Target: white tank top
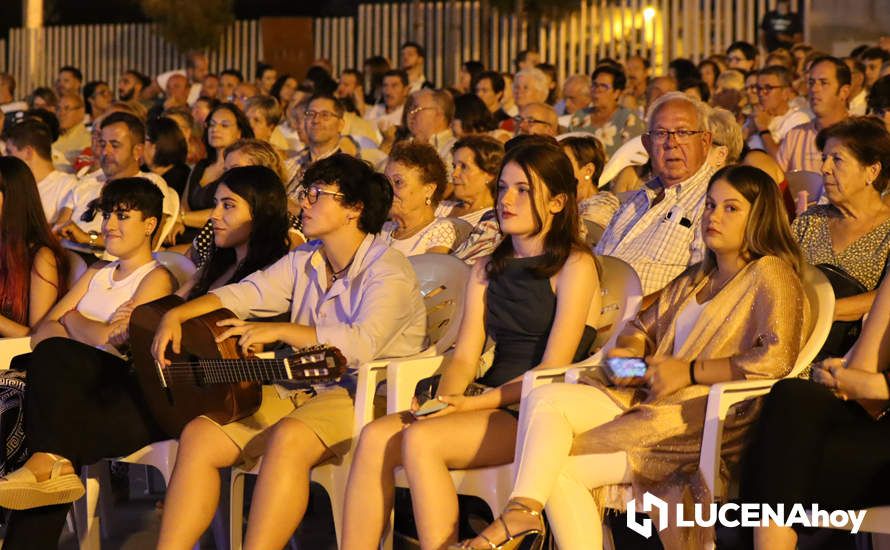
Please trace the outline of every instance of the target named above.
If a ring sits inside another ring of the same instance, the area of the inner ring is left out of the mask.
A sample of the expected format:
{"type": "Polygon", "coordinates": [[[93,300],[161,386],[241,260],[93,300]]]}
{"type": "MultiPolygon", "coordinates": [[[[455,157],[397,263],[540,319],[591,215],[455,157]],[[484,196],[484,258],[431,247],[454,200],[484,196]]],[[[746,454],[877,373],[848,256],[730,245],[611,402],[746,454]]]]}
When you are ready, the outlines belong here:
{"type": "Polygon", "coordinates": [[[112,315],[123,303],[132,298],[143,278],[159,265],[157,261],[152,260],[139,268],[122,280],[117,281],[113,280],[113,275],[120,261],[115,261],[97,271],[93,277],[85,294],[76,307],[77,311],[89,319],[94,321],[107,322],[111,319],[112,315]]]}

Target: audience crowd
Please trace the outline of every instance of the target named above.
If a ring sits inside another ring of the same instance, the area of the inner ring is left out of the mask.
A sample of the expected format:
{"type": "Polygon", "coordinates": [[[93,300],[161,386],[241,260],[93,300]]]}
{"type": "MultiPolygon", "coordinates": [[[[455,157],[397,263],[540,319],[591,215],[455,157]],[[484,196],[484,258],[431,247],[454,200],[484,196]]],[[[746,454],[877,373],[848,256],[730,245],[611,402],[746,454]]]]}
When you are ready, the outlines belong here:
{"type": "MultiPolygon", "coordinates": [[[[890,284],[885,280],[890,250],[890,51],[864,44],[842,59],[770,34],[771,52],[742,41],[702,60],[673,59],[662,74],[643,55],[599,59],[593,71],[558,80],[556,69],[533,50],[519,52],[513,73],[491,70],[478,61],[464,62],[457,82],[431,82],[424,46],[406,41],[393,62],[377,55],[336,75],[322,58],[303,75],[282,73],[264,63],[250,76],[233,67],[211,74],[206,54],[189,53],[185,68],[154,76],[128,69],[116,83],[88,79],[77,66],[60,67],[54,86],[18,91],[12,75],[0,75],[0,337],[31,337],[32,353],[18,356],[0,380],[0,408],[18,410],[20,421],[0,424],[6,451],[0,464],[0,507],[11,509],[5,548],[55,547],[70,503],[84,494],[77,468],[132,452],[163,437],[128,371],[129,321],[134,307],[175,292],[185,301],[161,318],[151,352],[162,367],[181,346],[182,323],[222,307],[237,316],[222,323],[243,352],[327,344],[338,348],[352,368],[376,359],[415,356],[428,347],[426,311],[410,258],[419,255],[450,255],[470,266],[456,340],[436,378],[421,381],[411,410],[378,417],[353,439],[354,386],[349,377],[310,389],[268,384],[257,413],[224,426],[202,415],[185,426],[163,511],[159,548],[192,548],[210,524],[218,501],[220,468],[261,464],[246,533],[246,547],[283,547],[302,520],[309,500],[309,471],[318,463],[351,456],[340,543],[345,549],[375,549],[390,524],[397,468],[405,470],[420,547],[439,550],[459,543],[459,505],[449,470],[514,464],[515,485],[498,519],[461,544],[465,548],[500,548],[545,538],[544,513],[560,549],[603,548],[602,513],[648,491],[671,503],[713,502],[731,495],[710,492],[697,471],[710,386],[721,382],[782,379],[767,396],[747,400],[724,424],[720,476],[740,483],[742,497],[752,502],[848,509],[890,504],[890,455],[879,442],[890,429],[890,284]],[[609,277],[602,255],[624,261],[639,281],[641,308],[624,326],[603,326],[600,282],[609,277]],[[598,363],[577,384],[551,383],[522,396],[524,373],[596,358],[645,358],[646,373],[622,378],[598,363]],[[836,294],[829,333],[814,364],[795,369],[821,314],[803,282],[823,273],[836,294]],[[179,282],[156,258],[163,249],[198,267],[191,279],[179,282]],[[614,336],[600,350],[597,328],[614,336]]],[[[795,548],[798,532],[769,522],[753,531],[756,549],[795,548]]],[[[673,524],[659,533],[665,548],[700,548],[713,532],[673,524]]]]}

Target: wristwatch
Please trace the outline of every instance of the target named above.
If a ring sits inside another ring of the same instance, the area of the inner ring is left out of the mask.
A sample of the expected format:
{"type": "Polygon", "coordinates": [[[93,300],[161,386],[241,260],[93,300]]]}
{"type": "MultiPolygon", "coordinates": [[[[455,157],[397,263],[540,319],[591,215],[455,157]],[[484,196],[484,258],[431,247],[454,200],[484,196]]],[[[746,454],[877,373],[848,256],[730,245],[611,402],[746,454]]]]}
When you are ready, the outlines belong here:
{"type": "Polygon", "coordinates": [[[93,230],[88,232],[89,238],[89,246],[94,247],[95,247],[97,242],[98,242],[99,234],[97,231],[93,230]]]}

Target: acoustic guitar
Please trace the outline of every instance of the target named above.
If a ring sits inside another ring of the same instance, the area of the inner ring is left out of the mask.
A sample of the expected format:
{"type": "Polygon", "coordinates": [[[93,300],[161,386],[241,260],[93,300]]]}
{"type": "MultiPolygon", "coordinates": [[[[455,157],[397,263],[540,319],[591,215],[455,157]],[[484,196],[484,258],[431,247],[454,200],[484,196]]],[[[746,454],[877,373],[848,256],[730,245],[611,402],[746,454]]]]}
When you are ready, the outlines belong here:
{"type": "Polygon", "coordinates": [[[155,332],[164,314],[184,301],[176,296],[168,296],[135,308],[131,316],[129,330],[132,362],[147,405],[160,428],[169,438],[177,438],[190,419],[204,415],[223,425],[253,414],[260,407],[262,396],[261,384],[286,380],[313,384],[337,380],[346,372],[346,360],[338,349],[324,345],[302,348],[281,359],[264,359],[242,356],[235,336],[218,343],[215,338],[228,328],[215,325],[218,321],[235,317],[229,310],[220,309],[182,323],[181,354],[165,353],[171,364],[162,368],[150,353],[155,332]]]}

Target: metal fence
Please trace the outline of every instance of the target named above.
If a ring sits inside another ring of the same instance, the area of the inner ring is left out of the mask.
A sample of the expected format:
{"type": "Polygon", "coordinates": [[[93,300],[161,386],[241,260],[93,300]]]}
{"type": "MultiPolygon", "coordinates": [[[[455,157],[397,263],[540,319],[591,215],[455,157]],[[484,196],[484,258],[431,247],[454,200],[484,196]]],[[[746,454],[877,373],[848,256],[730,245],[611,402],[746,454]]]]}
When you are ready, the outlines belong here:
{"type": "MultiPolygon", "coordinates": [[[[150,75],[185,67],[185,57],[171,44],[162,37],[153,23],[131,24],[52,26],[37,29],[12,28],[7,49],[0,45],[0,64],[5,63],[5,70],[15,76],[19,90],[31,90],[38,86],[51,85],[60,66],[72,65],[82,69],[86,80],[103,80],[113,84],[125,70],[134,69],[150,75]],[[32,74],[30,67],[30,55],[36,56],[36,71],[32,74]]],[[[239,68],[249,77],[253,75],[257,62],[262,56],[262,39],[258,20],[235,21],[221,36],[219,47],[209,53],[210,70],[214,72],[231,67],[239,68]]]]}
{"type": "MultiPolygon", "coordinates": [[[[722,53],[731,42],[742,39],[757,44],[759,23],[766,12],[774,7],[777,0],[579,0],[577,9],[557,19],[541,22],[537,47],[546,61],[556,66],[560,79],[570,74],[591,72],[599,58],[610,57],[621,61],[638,52],[648,56],[657,72],[665,72],[671,58],[686,57],[698,61],[714,53],[722,53]]],[[[357,17],[321,18],[315,20],[315,55],[331,59],[336,71],[356,66],[372,55],[382,55],[397,64],[399,45],[408,39],[424,44],[427,51],[425,74],[439,85],[454,83],[462,62],[475,59],[496,70],[511,71],[512,61],[520,50],[528,48],[526,28],[514,14],[487,8],[479,1],[440,0],[429,2],[408,2],[359,5],[357,17]]],[[[806,13],[803,7],[808,0],[794,0],[791,8],[806,13]]]]}

